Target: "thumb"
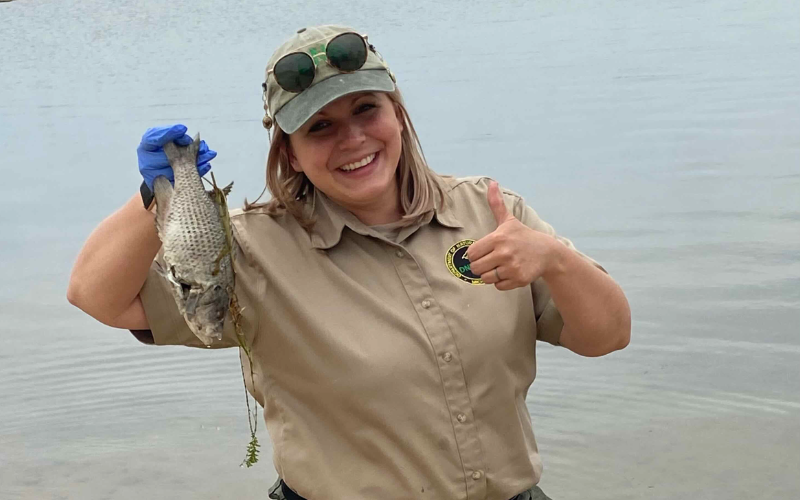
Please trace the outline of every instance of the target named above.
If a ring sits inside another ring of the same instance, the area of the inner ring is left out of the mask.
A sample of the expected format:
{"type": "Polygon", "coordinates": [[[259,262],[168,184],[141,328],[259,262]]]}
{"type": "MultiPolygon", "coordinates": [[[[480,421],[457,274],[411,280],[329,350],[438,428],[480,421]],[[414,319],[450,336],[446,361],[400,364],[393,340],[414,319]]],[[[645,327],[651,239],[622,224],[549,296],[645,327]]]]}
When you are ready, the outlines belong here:
{"type": "Polygon", "coordinates": [[[502,194],[500,193],[499,184],[495,181],[491,181],[487,195],[487,199],[498,226],[505,222],[513,217],[508,211],[503,200],[502,194]]]}

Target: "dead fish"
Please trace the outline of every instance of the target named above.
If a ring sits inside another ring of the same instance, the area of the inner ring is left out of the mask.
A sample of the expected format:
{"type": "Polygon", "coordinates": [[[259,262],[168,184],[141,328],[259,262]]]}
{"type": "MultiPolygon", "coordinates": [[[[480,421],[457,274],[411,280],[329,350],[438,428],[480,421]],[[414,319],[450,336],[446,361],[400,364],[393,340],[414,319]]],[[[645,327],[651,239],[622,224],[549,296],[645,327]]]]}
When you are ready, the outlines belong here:
{"type": "Polygon", "coordinates": [[[154,180],[154,191],[156,202],[156,225],[159,237],[162,242],[163,258],[166,268],[162,270],[165,277],[172,285],[173,295],[179,310],[192,332],[207,346],[222,338],[223,327],[230,303],[230,292],[233,288],[234,277],[230,252],[218,207],[206,191],[197,170],[196,161],[200,142],[199,133],[190,145],[182,147],[170,142],[163,147],[174,173],[174,188],[166,177],[160,176],[154,180]]]}

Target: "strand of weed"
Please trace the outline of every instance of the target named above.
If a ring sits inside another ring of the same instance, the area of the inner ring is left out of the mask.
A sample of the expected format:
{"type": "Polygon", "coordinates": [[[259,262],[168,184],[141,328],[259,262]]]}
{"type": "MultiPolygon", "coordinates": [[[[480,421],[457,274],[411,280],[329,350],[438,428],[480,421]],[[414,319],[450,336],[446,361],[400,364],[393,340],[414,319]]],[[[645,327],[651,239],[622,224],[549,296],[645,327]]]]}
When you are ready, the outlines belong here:
{"type": "MultiPolygon", "coordinates": [[[[258,419],[258,404],[253,404],[254,410],[251,410],[250,399],[247,389],[247,381],[242,360],[240,355],[240,365],[244,386],[246,406],[251,438],[246,450],[246,455],[240,466],[250,468],[258,461],[258,450],[260,446],[256,435],[258,419]]],[[[232,265],[234,256],[233,249],[233,237],[230,217],[227,205],[226,192],[219,188],[212,172],[211,174],[214,199],[219,211],[221,220],[226,238],[226,246],[225,253],[221,254],[217,262],[217,266],[226,252],[230,255],[232,265]]],[[[253,363],[251,355],[251,350],[242,331],[241,322],[241,310],[233,285],[228,291],[230,298],[230,310],[238,344],[247,356],[249,367],[251,383],[254,383],[253,363]]],[[[224,190],[229,191],[230,185],[224,190]]]]}

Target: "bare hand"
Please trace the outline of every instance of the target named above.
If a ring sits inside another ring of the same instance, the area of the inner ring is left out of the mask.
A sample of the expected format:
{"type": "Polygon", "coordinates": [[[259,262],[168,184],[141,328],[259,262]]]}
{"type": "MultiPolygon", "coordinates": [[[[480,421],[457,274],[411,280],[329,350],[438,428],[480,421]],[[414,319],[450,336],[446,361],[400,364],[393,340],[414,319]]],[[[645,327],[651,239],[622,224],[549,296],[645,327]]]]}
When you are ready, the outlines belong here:
{"type": "Polygon", "coordinates": [[[509,213],[505,205],[497,183],[493,181],[486,196],[497,223],[497,229],[469,246],[467,253],[472,273],[480,276],[485,283],[494,285],[499,290],[510,290],[529,285],[548,271],[557,259],[559,249],[557,240],[551,236],[529,228],[509,213]]]}

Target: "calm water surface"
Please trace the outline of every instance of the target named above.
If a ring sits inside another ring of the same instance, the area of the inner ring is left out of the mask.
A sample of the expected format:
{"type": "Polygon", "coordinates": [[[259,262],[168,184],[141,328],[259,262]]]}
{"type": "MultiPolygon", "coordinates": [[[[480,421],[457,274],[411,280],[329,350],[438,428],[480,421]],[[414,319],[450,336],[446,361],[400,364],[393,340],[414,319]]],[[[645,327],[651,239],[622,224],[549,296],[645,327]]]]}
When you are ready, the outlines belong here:
{"type": "Polygon", "coordinates": [[[220,151],[213,168],[223,182],[235,180],[234,205],[261,192],[267,137],[260,124],[262,69],[274,47],[297,28],[329,21],[353,25],[367,32],[395,70],[432,167],[442,173],[491,175],[523,195],[539,214],[609,270],[627,292],[634,315],[633,343],[626,350],[600,359],[584,359],[558,348],[541,347],[539,375],[528,400],[546,467],[541,486],[555,499],[800,498],[800,150],[800,3],[792,0],[669,1],[397,2],[272,2],[19,0],[0,5],[0,152],[4,196],[0,197],[0,329],[0,499],[261,498],[275,477],[267,435],[262,431],[262,461],[252,470],[238,468],[249,436],[236,351],[213,352],[141,346],[128,333],[105,327],[66,304],[65,291],[72,260],[94,226],[136,192],[139,182],[134,149],[147,126],[181,121],[220,151]]]}

